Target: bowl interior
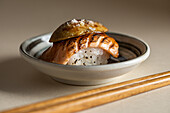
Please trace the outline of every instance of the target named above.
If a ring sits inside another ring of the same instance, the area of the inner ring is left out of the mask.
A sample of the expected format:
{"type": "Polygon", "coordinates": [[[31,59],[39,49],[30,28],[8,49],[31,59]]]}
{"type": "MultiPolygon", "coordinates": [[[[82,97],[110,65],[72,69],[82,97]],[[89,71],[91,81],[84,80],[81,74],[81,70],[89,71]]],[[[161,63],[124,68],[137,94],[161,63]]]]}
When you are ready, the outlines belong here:
{"type": "MultiPolygon", "coordinates": [[[[119,57],[115,59],[116,58],[111,57],[111,59],[109,61],[110,65],[112,63],[128,61],[129,60],[134,59],[145,54],[148,48],[148,46],[142,41],[138,39],[125,35],[114,33],[109,33],[109,32],[106,34],[113,38],[118,42],[119,46],[119,57]]],[[[21,46],[21,48],[22,52],[32,58],[37,59],[38,59],[41,54],[49,47],[52,46],[52,43],[49,43],[49,40],[52,34],[53,33],[50,33],[43,35],[32,38],[24,42],[21,46]]]]}

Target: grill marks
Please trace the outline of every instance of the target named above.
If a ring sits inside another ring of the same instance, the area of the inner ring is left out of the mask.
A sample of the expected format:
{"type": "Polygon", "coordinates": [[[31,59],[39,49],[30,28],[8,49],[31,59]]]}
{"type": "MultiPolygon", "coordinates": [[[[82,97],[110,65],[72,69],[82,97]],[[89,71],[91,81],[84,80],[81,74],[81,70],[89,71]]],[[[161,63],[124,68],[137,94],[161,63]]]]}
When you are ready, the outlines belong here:
{"type": "Polygon", "coordinates": [[[55,48],[55,56],[53,52],[53,56],[50,56],[53,63],[54,62],[60,64],[67,64],[67,63],[71,57],[73,55],[79,51],[79,50],[84,49],[90,47],[97,47],[102,49],[106,51],[112,55],[114,57],[118,57],[118,47],[119,47],[116,41],[112,38],[103,33],[99,33],[95,34],[89,34],[73,38],[66,40],[60,42],[54,43],[53,47],[55,48]]]}
{"type": "Polygon", "coordinates": [[[92,35],[91,41],[89,42],[97,42],[100,36],[101,35],[94,35],[96,34],[92,35]]]}
{"type": "Polygon", "coordinates": [[[90,47],[99,47],[110,53],[113,57],[118,57],[118,48],[119,48],[118,44],[114,39],[110,37],[105,34],[97,34],[93,35],[93,36],[90,41],[90,47]]]}
{"type": "Polygon", "coordinates": [[[78,49],[81,50],[79,49],[84,49],[88,47],[87,43],[88,41],[87,36],[88,38],[88,35],[84,35],[84,36],[77,37],[79,38],[78,49]]]}
{"type": "Polygon", "coordinates": [[[108,44],[109,42],[110,44],[110,40],[108,40],[108,37],[104,37],[106,38],[103,38],[102,43],[108,44]]]}
{"type": "MultiPolygon", "coordinates": [[[[65,42],[64,47],[65,48],[64,51],[64,53],[65,51],[64,56],[68,50],[70,53],[69,55],[71,55],[72,57],[72,55],[77,53],[78,52],[77,45],[77,38],[72,38],[74,39],[63,41],[65,42]]],[[[70,56],[66,56],[69,57],[70,57],[70,56]]]]}

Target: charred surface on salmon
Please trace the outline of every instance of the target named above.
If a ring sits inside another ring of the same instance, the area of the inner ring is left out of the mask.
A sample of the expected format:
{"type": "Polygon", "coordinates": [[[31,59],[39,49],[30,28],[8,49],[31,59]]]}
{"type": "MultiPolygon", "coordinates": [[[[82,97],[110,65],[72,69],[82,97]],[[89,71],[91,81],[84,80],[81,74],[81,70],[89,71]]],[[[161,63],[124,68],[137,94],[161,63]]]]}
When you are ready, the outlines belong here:
{"type": "Polygon", "coordinates": [[[104,33],[96,33],[94,34],[89,34],[77,37],[62,41],[54,43],[53,42],[53,46],[48,49],[42,54],[41,59],[45,60],[46,61],[61,64],[67,64],[67,63],[72,55],[76,54],[79,50],[91,47],[94,48],[100,48],[104,50],[110,54],[114,57],[117,58],[119,54],[118,49],[119,48],[118,44],[115,40],[104,33]]]}

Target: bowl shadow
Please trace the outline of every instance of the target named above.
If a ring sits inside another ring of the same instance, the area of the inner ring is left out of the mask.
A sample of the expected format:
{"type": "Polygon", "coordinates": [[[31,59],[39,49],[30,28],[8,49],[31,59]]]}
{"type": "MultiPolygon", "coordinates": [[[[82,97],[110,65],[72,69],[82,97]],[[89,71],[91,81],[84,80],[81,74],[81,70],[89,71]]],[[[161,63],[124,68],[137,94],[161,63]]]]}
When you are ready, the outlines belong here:
{"type": "Polygon", "coordinates": [[[40,72],[35,69],[29,64],[25,61],[19,57],[15,57],[15,58],[8,59],[1,62],[0,63],[0,89],[1,91],[15,94],[20,95],[31,95],[38,96],[39,94],[46,96],[48,93],[48,96],[62,96],[68,94],[70,94],[71,91],[75,92],[79,92],[79,90],[85,90],[81,87],[83,86],[73,86],[57,82],[52,79],[48,76],[40,72]]]}

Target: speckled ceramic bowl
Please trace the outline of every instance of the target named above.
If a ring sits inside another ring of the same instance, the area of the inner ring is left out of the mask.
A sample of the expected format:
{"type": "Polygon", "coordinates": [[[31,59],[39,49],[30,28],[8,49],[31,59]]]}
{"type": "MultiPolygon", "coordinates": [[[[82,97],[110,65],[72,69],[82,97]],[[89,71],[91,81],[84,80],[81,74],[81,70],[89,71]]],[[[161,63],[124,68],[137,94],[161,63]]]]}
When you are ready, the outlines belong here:
{"type": "Polygon", "coordinates": [[[121,34],[113,33],[110,32],[106,34],[110,36],[110,37],[114,37],[119,44],[120,48],[119,47],[120,54],[119,58],[114,60],[117,60],[117,62],[104,65],[90,66],[78,66],[64,65],[52,63],[40,60],[38,58],[46,49],[52,45],[52,44],[48,42],[52,33],[50,33],[38,36],[27,40],[22,43],[20,47],[20,51],[21,55],[26,61],[30,63],[36,68],[40,71],[46,74],[51,76],[58,81],[69,84],[80,85],[94,85],[106,83],[112,81],[115,77],[120,76],[126,73],[127,73],[136,67],[142,62],[147,59],[150,53],[150,49],[147,43],[137,38],[121,34]]]}

